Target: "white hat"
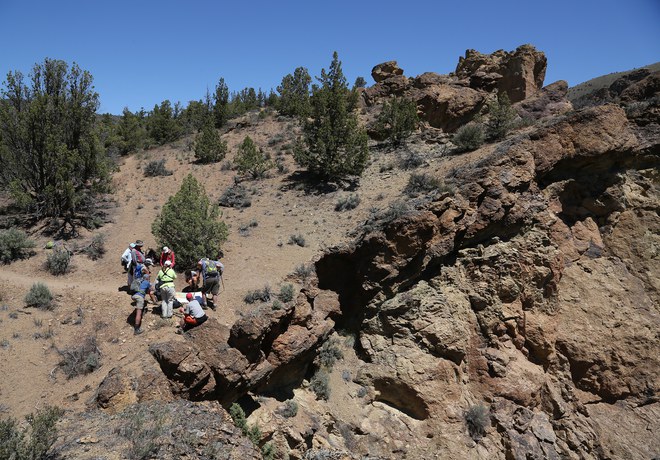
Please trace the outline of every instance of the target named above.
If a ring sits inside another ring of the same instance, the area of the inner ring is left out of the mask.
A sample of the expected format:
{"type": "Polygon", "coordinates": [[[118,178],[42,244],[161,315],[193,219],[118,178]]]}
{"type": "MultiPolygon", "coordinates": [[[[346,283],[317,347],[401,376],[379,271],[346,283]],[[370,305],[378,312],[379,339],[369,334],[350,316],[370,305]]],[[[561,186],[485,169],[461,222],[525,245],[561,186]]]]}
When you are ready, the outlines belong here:
{"type": "Polygon", "coordinates": [[[171,266],[172,262],[170,260],[166,260],[164,263],[165,266],[171,266]]]}
{"type": "Polygon", "coordinates": [[[162,248],[163,252],[167,253],[169,252],[169,248],[166,246],[162,248]]]}

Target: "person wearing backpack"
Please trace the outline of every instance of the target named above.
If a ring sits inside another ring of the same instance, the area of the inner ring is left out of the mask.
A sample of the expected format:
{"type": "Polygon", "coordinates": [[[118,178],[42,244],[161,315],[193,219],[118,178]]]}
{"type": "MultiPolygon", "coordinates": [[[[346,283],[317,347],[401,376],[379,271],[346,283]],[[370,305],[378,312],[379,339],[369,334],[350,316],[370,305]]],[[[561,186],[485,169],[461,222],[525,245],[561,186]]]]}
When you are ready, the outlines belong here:
{"type": "Polygon", "coordinates": [[[145,257],[143,251],[142,253],[144,244],[141,240],[137,240],[134,244],[135,245],[131,250],[130,264],[128,270],[128,286],[129,290],[136,290],[132,288],[135,272],[138,264],[143,264],[145,261],[145,257]]]}
{"type": "Polygon", "coordinates": [[[177,276],[172,267],[172,264],[170,260],[166,260],[163,267],[159,272],[157,276],[157,283],[159,284],[162,301],[161,302],[161,314],[162,318],[171,318],[173,314],[173,306],[175,295],[175,288],[174,281],[177,276]]]}
{"type": "Polygon", "coordinates": [[[210,306],[212,310],[216,309],[214,302],[215,297],[219,292],[221,276],[224,271],[224,265],[219,260],[213,261],[208,258],[204,258],[197,262],[198,268],[202,276],[203,283],[201,291],[202,293],[202,307],[207,307],[207,294],[211,293],[210,306]]]}

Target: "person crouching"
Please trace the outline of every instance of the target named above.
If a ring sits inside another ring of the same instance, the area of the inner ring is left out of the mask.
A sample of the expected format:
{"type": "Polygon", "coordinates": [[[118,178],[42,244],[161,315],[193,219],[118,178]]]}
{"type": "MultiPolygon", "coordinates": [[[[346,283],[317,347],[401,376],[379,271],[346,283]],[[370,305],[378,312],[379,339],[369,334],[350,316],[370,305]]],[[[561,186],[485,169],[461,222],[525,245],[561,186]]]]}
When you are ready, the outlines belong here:
{"type": "Polygon", "coordinates": [[[185,315],[180,322],[181,331],[187,331],[204,323],[208,318],[198,301],[194,298],[193,293],[190,292],[185,295],[188,302],[185,306],[180,308],[179,311],[185,315]]]}

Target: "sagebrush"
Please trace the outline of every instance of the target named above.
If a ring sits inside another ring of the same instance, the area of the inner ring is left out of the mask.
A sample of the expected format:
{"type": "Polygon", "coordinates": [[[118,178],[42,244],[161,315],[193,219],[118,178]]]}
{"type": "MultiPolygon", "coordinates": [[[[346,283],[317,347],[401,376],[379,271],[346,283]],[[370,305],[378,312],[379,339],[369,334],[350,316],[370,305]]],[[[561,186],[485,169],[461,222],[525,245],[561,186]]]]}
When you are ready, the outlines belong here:
{"type": "Polygon", "coordinates": [[[26,233],[20,230],[13,228],[6,230],[0,230],[0,263],[4,264],[8,264],[16,260],[27,258],[34,254],[33,248],[34,248],[36,244],[33,240],[29,239],[26,233]]]}
{"type": "Polygon", "coordinates": [[[31,288],[24,298],[24,300],[27,306],[32,307],[49,310],[54,307],[54,302],[53,304],[54,297],[47,286],[42,283],[38,282],[33,284],[31,288]]]}

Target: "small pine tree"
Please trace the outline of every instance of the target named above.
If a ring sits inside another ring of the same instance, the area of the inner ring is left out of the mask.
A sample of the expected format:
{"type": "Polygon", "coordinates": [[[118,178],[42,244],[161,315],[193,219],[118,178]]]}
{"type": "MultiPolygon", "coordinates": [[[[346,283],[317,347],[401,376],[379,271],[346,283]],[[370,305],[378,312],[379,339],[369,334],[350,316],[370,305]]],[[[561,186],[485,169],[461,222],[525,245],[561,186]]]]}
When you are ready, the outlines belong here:
{"type": "Polygon", "coordinates": [[[512,106],[509,98],[506,93],[501,93],[497,98],[488,104],[489,115],[489,119],[487,123],[487,127],[489,138],[497,140],[503,139],[515,126],[515,121],[517,114],[512,106]]]}
{"type": "Polygon", "coordinates": [[[359,126],[356,112],[357,104],[357,93],[349,89],[336,51],[328,71],[323,69],[318,79],[320,85],[313,85],[311,100],[311,120],[305,120],[303,129],[305,146],[298,144],[294,152],[296,161],[326,182],[337,180],[352,175],[361,175],[366,166],[369,154],[366,131],[359,126]]]}
{"type": "Polygon", "coordinates": [[[412,133],[418,127],[419,121],[416,104],[410,100],[395,97],[391,102],[385,102],[382,110],[376,122],[377,129],[385,134],[385,135],[393,145],[398,146],[402,144],[412,133]]]}
{"type": "Polygon", "coordinates": [[[212,118],[208,118],[202,129],[202,131],[196,136],[194,146],[195,157],[199,162],[204,164],[217,162],[223,160],[227,151],[227,143],[221,139],[219,133],[215,128],[211,119],[212,118]]]}
{"type": "Polygon", "coordinates": [[[214,257],[228,236],[228,230],[226,224],[218,219],[220,215],[219,208],[211,204],[203,186],[190,173],[184,180],[178,192],[169,198],[152,225],[152,232],[160,246],[174,247],[177,251],[177,265],[181,267],[191,267],[202,257],[214,257]]]}
{"type": "Polygon", "coordinates": [[[258,148],[252,139],[248,135],[238,148],[238,153],[234,161],[239,172],[243,174],[248,174],[255,178],[260,178],[264,177],[267,171],[273,167],[273,164],[260,148],[258,148]]]}

